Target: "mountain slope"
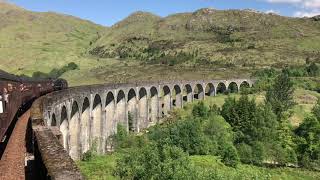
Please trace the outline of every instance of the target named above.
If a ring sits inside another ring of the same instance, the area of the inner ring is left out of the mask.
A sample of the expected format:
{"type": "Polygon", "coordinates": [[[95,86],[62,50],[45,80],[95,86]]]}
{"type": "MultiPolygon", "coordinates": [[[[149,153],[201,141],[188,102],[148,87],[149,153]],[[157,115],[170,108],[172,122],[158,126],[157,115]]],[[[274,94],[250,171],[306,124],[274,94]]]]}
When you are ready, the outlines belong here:
{"type": "Polygon", "coordinates": [[[80,61],[82,54],[86,53],[86,48],[96,39],[98,38],[98,33],[104,30],[105,28],[90,22],[75,17],[48,12],[44,13],[32,12],[7,3],[0,3],[0,68],[13,73],[20,74],[25,73],[29,75],[35,71],[40,71],[47,72],[56,67],[60,67],[69,62],[80,61]]]}
{"type": "Polygon", "coordinates": [[[287,64],[301,64],[307,59],[319,62],[320,52],[320,22],[318,17],[310,18],[296,18],[282,17],[278,15],[236,10],[221,11],[210,9],[201,9],[193,13],[181,13],[162,18],[154,14],[143,12],[137,12],[109,28],[105,27],[71,16],[49,12],[43,13],[29,11],[8,3],[0,3],[0,68],[10,73],[32,75],[34,71],[48,72],[55,68],[59,68],[70,62],[75,62],[81,69],[66,72],[62,76],[72,85],[79,85],[99,83],[129,82],[186,79],[212,79],[246,77],[252,72],[262,67],[269,66],[281,67],[287,64]]]}
{"type": "Polygon", "coordinates": [[[140,60],[148,63],[177,64],[192,65],[197,64],[231,66],[261,67],[266,66],[282,66],[288,64],[299,64],[304,63],[306,58],[320,62],[320,22],[313,18],[295,18],[285,17],[274,14],[268,14],[246,10],[227,10],[201,9],[193,13],[185,13],[175,14],[164,18],[160,18],[150,14],[139,12],[139,18],[136,13],[115,25],[105,32],[99,40],[90,47],[90,53],[95,56],[112,58],[116,57],[121,58],[131,58],[140,60]],[[140,19],[140,21],[132,21],[131,19],[140,19]]]}

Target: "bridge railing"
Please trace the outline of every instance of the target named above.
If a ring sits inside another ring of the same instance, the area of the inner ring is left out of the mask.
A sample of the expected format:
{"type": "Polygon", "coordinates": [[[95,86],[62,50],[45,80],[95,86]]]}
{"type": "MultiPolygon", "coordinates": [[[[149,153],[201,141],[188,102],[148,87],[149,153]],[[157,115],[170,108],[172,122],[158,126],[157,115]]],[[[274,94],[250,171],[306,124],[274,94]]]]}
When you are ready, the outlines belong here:
{"type": "Polygon", "coordinates": [[[32,175],[37,179],[69,180],[80,180],[85,178],[83,176],[73,160],[71,158],[68,153],[63,147],[55,134],[53,130],[45,126],[44,119],[42,111],[43,107],[43,99],[46,97],[41,97],[34,102],[31,108],[31,120],[33,135],[33,151],[35,159],[34,162],[34,169],[37,169],[32,172],[36,174],[32,175]]]}

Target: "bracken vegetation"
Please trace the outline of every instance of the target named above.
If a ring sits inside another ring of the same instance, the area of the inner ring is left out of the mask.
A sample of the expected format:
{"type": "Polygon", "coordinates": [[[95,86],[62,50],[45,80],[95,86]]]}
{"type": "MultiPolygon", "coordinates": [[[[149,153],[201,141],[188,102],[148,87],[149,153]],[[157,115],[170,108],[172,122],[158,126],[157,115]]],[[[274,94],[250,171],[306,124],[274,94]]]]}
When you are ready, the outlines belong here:
{"type": "Polygon", "coordinates": [[[226,67],[232,66],[245,67],[256,67],[273,66],[278,68],[287,65],[293,65],[302,64],[307,59],[310,61],[319,61],[319,43],[315,43],[312,39],[318,39],[320,35],[318,30],[320,26],[319,22],[312,19],[289,18],[273,14],[268,14],[243,10],[230,10],[224,11],[212,9],[201,9],[192,13],[183,13],[171,15],[163,18],[149,13],[139,12],[133,14],[104,32],[101,36],[90,48],[89,53],[96,56],[101,57],[127,59],[134,59],[148,63],[155,63],[169,65],[185,65],[202,64],[216,66],[218,65],[226,67]],[[297,47],[292,45],[297,43],[297,47]]]}

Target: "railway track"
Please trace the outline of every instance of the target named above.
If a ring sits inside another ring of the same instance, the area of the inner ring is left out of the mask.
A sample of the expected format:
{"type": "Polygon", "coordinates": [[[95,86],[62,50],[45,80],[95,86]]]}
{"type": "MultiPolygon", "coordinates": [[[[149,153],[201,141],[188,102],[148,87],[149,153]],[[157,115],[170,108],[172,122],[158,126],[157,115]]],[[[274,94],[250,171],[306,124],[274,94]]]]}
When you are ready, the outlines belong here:
{"type": "Polygon", "coordinates": [[[15,125],[15,126],[0,161],[0,180],[22,180],[26,179],[25,174],[26,159],[25,158],[27,153],[26,146],[26,136],[29,118],[30,116],[30,111],[28,110],[21,116],[19,118],[15,125]]]}

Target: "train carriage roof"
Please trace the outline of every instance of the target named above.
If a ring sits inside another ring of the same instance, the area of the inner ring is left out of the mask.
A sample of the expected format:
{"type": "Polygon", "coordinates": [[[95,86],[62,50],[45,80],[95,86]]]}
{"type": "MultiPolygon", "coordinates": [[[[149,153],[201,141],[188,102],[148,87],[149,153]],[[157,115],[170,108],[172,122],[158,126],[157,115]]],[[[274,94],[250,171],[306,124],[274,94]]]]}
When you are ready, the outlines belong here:
{"type": "Polygon", "coordinates": [[[12,74],[6,72],[2,70],[0,70],[0,80],[7,80],[16,81],[20,81],[20,79],[16,76],[12,74]]]}

